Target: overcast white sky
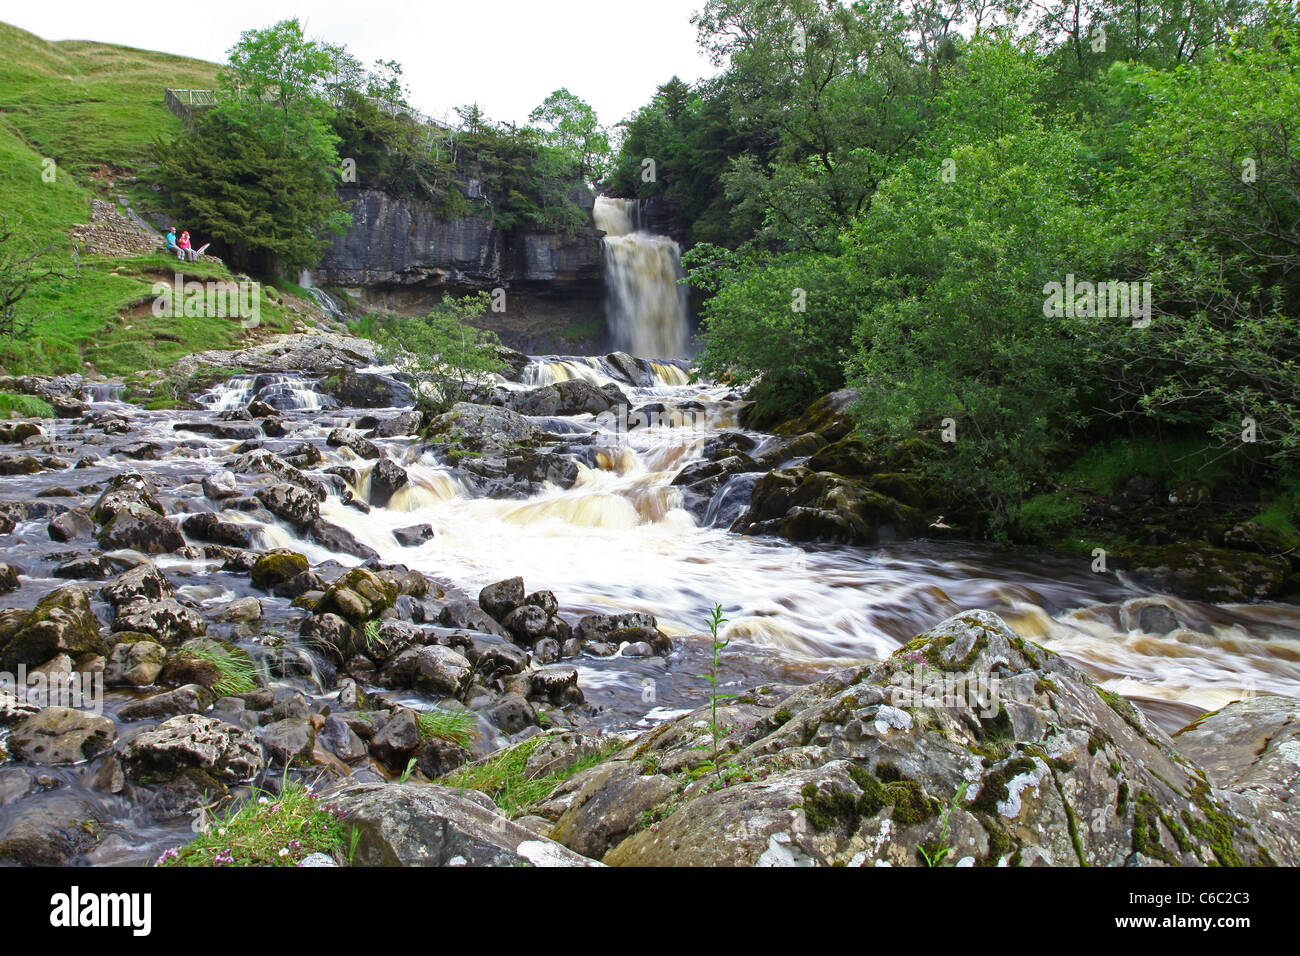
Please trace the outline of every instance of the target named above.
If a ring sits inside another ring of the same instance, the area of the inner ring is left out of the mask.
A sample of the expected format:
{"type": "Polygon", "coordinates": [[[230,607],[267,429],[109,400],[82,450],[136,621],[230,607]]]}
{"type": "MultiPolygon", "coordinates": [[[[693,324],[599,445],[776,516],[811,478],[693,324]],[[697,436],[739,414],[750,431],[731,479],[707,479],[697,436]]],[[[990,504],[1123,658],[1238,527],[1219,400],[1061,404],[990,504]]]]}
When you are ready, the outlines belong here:
{"type": "Polygon", "coordinates": [[[221,62],[242,31],[296,16],[306,21],[308,34],[344,44],[365,63],[381,58],[398,60],[404,66],[413,105],[430,113],[477,101],[492,119],[520,121],[551,91],[564,86],[593,105],[603,123],[613,125],[648,100],[657,86],[676,74],[691,82],[714,71],[697,46],[690,16],[705,0],[339,0],[288,3],[283,0],[110,0],[63,0],[43,3],[0,0],[0,18],[49,40],[93,39],[221,62]]]}

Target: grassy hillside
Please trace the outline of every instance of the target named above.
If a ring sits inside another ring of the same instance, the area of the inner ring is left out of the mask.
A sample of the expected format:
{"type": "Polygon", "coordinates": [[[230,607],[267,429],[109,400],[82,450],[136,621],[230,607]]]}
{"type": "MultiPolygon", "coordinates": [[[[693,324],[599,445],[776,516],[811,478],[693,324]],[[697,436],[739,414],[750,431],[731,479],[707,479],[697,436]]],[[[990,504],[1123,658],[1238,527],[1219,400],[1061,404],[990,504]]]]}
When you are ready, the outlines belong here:
{"type": "MultiPolygon", "coordinates": [[[[218,65],[177,56],[85,41],[48,42],[7,24],[0,25],[0,183],[0,209],[25,246],[55,244],[50,263],[77,277],[45,285],[24,304],[24,311],[38,318],[28,336],[0,342],[0,370],[11,374],[79,372],[115,376],[146,368],[158,368],[194,350],[238,346],[247,334],[236,321],[196,318],[158,319],[139,305],[157,279],[170,280],[176,261],[160,255],[129,258],[100,256],[83,258],[77,270],[66,234],[71,226],[89,221],[90,199],[95,196],[115,202],[129,187],[114,180],[124,176],[141,179],[128,189],[135,204],[149,196],[149,151],[154,138],[174,136],[181,126],[163,102],[163,88],[212,88],[216,82],[218,65]],[[54,183],[43,181],[43,161],[48,157],[58,165],[54,183]]],[[[287,318],[274,302],[262,300],[262,326],[254,335],[289,327],[287,318]]],[[[230,278],[224,267],[190,265],[185,272],[194,278],[230,278]]]]}

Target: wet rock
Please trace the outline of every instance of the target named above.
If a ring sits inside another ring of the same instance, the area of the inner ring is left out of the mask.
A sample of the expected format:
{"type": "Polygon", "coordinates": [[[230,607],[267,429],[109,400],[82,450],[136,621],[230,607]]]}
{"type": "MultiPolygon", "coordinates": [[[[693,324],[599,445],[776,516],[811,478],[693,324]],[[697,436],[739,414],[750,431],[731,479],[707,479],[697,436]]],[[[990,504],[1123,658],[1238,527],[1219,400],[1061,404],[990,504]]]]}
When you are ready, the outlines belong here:
{"type": "Polygon", "coordinates": [[[404,547],[416,547],[435,537],[435,532],[432,526],[428,524],[421,524],[393,530],[393,534],[398,544],[404,547]]]}
{"type": "Polygon", "coordinates": [[[502,624],[519,643],[531,646],[547,634],[552,619],[543,608],[531,605],[522,605],[509,612],[502,620],[502,624]]]}
{"type": "Polygon", "coordinates": [[[585,699],[578,685],[578,675],[575,668],[561,665],[555,665],[541,668],[529,675],[531,691],[529,695],[529,699],[544,699],[558,706],[573,703],[580,703],[585,699]]]}
{"type": "Polygon", "coordinates": [[[284,582],[275,586],[272,591],[276,596],[294,599],[304,598],[303,602],[294,605],[310,610],[314,608],[328,586],[320,576],[311,571],[304,571],[284,582]]]}
{"type": "Polygon", "coordinates": [[[1214,787],[1249,796],[1261,802],[1259,811],[1294,815],[1300,808],[1300,702],[1292,698],[1260,696],[1235,702],[1220,710],[1202,717],[1174,736],[1173,741],[1179,752],[1203,769],[1214,787]]]}
{"type": "Polygon", "coordinates": [[[799,466],[769,473],[756,482],[748,511],[732,526],[735,532],[754,535],[776,534],[792,541],[818,541],[849,544],[873,544],[891,541],[920,532],[925,524],[916,510],[872,489],[864,482],[799,466]]]}
{"type": "Polygon", "coordinates": [[[43,435],[40,427],[32,422],[5,422],[0,424],[0,443],[11,444],[20,444],[28,438],[43,435]]]}
{"type": "Polygon", "coordinates": [[[326,718],[317,738],[331,753],[345,762],[353,762],[364,758],[368,752],[365,744],[343,719],[336,716],[331,716],[326,718]]]}
{"type": "Polygon", "coordinates": [[[1270,598],[1283,592],[1291,568],[1287,558],[1214,547],[1203,543],[1189,542],[1161,547],[1128,546],[1119,551],[1117,564],[1135,579],[1154,589],[1184,597],[1218,603],[1240,602],[1270,598]]]}
{"type": "Polygon", "coordinates": [[[164,554],[178,551],[185,546],[183,535],[172,522],[141,504],[133,504],[117,511],[101,529],[96,538],[99,545],[106,550],[131,549],[147,554],[164,554]]]}
{"type": "Polygon", "coordinates": [[[0,727],[12,726],[23,722],[39,713],[41,708],[14,693],[12,689],[0,689],[0,727]]]}
{"type": "Polygon", "coordinates": [[[414,435],[418,434],[421,422],[421,417],[419,413],[414,411],[407,411],[378,423],[370,433],[370,437],[383,438],[391,438],[414,435]]]}
{"type": "Polygon", "coordinates": [[[83,711],[65,707],[47,707],[15,728],[5,744],[14,755],[31,763],[45,765],[70,765],[86,761],[111,748],[116,736],[116,727],[111,719],[83,711]]]}
{"type": "Polygon", "coordinates": [[[343,428],[335,428],[327,435],[327,444],[333,447],[346,447],[363,459],[378,459],[382,457],[382,453],[376,445],[354,430],[343,428]]]}
{"type": "Polygon", "coordinates": [[[220,471],[203,477],[201,485],[204,495],[211,500],[220,501],[236,496],[238,492],[238,485],[233,473],[226,471],[220,471]]]}
{"type": "Polygon", "coordinates": [[[206,633],[206,622],[199,613],[170,598],[155,601],[134,603],[118,609],[112,627],[114,632],[122,631],[146,634],[164,645],[178,643],[206,633]]]}
{"type": "Polygon", "coordinates": [[[380,728],[369,741],[370,752],[380,761],[392,767],[404,767],[420,741],[419,729],[414,712],[406,708],[399,708],[380,728]]]}
{"type": "Polygon", "coordinates": [[[610,635],[617,631],[625,631],[635,629],[657,629],[656,619],[652,615],[641,612],[630,612],[622,614],[598,614],[586,615],[579,620],[575,635],[581,642],[606,642],[610,640],[610,635]]]}
{"type": "Polygon", "coordinates": [[[156,694],[150,697],[126,704],[118,713],[118,719],[124,722],[171,717],[183,714],[200,714],[209,708],[214,700],[214,696],[206,687],[196,684],[188,684],[174,690],[156,694]]]}
{"type": "Polygon", "coordinates": [[[526,652],[504,638],[487,634],[471,634],[470,645],[465,651],[465,655],[478,672],[489,678],[509,674],[521,673],[528,666],[528,656],[526,652]]]}
{"type": "Polygon", "coordinates": [[[466,685],[473,672],[473,667],[463,655],[447,647],[435,644],[406,649],[393,657],[380,671],[379,679],[384,686],[404,688],[408,687],[438,695],[455,695],[466,685]]]}
{"type": "Polygon", "coordinates": [[[369,500],[370,504],[379,507],[386,506],[394,493],[407,484],[408,478],[404,469],[391,459],[383,458],[371,469],[369,500]]]}
{"type": "Polygon", "coordinates": [[[51,573],[54,577],[78,580],[102,580],[110,577],[117,571],[110,562],[102,556],[91,556],[87,555],[69,559],[56,566],[51,573]]]}
{"type": "Polygon", "coordinates": [[[40,462],[31,455],[11,455],[0,456],[0,476],[25,475],[34,474],[43,470],[40,462]]]}
{"type": "Polygon", "coordinates": [[[536,712],[532,706],[522,695],[515,693],[506,693],[488,713],[490,721],[506,735],[513,735],[539,724],[536,712]]]}
{"type": "Polygon", "coordinates": [[[55,516],[50,520],[47,530],[50,538],[55,541],[66,542],[82,539],[89,538],[95,527],[88,514],[84,509],[74,508],[55,516]]]}
{"type": "Polygon", "coordinates": [[[398,595],[398,588],[365,568],[354,568],[344,574],[328,589],[316,608],[316,614],[335,614],[356,625],[362,625],[392,606],[398,595]]]}
{"type": "Polygon", "coordinates": [[[362,866],[592,866],[593,862],[510,821],[459,791],[433,785],[408,783],[404,784],[359,784],[345,787],[329,795],[332,802],[341,809],[343,825],[360,831],[352,863],[362,866]]]}
{"type": "Polygon", "coordinates": [[[202,422],[177,422],[172,425],[174,431],[187,431],[233,441],[245,441],[258,438],[262,433],[260,428],[257,424],[251,423],[212,421],[202,422]]]}
{"type": "Polygon", "coordinates": [[[61,653],[66,653],[74,657],[89,653],[100,655],[107,653],[107,644],[100,635],[100,624],[93,612],[84,589],[68,584],[49,593],[31,610],[13,610],[0,612],[0,669],[15,671],[19,665],[33,667],[61,653]]]}
{"type": "Polygon", "coordinates": [[[251,546],[254,536],[254,526],[221,520],[217,515],[211,512],[200,512],[186,517],[182,522],[182,530],[194,540],[247,549],[251,546]]]}
{"type": "Polygon", "coordinates": [[[54,867],[67,865],[76,857],[94,848],[104,836],[105,813],[87,799],[68,792],[54,794],[20,808],[10,824],[0,835],[0,862],[9,862],[25,866],[54,867]]]}
{"type": "Polygon", "coordinates": [[[144,639],[145,635],[131,635],[132,640],[122,640],[123,635],[118,634],[118,641],[109,652],[104,679],[106,686],[148,686],[156,681],[166,661],[166,650],[162,645],[151,640],[144,639]]]}
{"type": "Polygon", "coordinates": [[[255,495],[268,512],[298,527],[304,527],[319,519],[319,499],[314,493],[300,486],[284,482],[257,491],[255,495]]]}
{"type": "Polygon", "coordinates": [[[522,393],[513,402],[514,410],[524,415],[541,417],[554,416],[570,416],[584,414],[597,415],[619,405],[628,406],[628,399],[615,385],[604,390],[582,379],[572,379],[522,393]]]}
{"type": "Polygon", "coordinates": [[[438,738],[430,738],[423,741],[417,748],[414,754],[417,769],[430,779],[435,779],[453,771],[466,763],[470,758],[470,752],[456,743],[438,738]]]}
{"type": "Polygon", "coordinates": [[[116,609],[131,605],[151,602],[175,596],[167,577],[153,563],[144,563],[119,575],[100,589],[101,596],[116,609]]]}
{"type": "Polygon", "coordinates": [[[515,577],[488,585],[481,590],[479,596],[479,604],[483,611],[502,622],[506,616],[524,603],[525,595],[524,583],[522,577],[515,577]]]}
{"type": "Polygon", "coordinates": [[[305,763],[310,760],[316,737],[311,722],[301,717],[291,717],[276,721],[261,729],[260,738],[271,762],[282,766],[305,763]]]}
{"type": "Polygon", "coordinates": [[[19,587],[19,577],[20,570],[11,564],[0,562],[0,593],[3,593],[15,590],[19,587]]]}
{"type": "Polygon", "coordinates": [[[504,408],[466,403],[458,403],[448,411],[431,422],[427,434],[432,438],[454,436],[461,447],[468,451],[481,454],[501,454],[522,445],[532,445],[542,437],[542,432],[524,416],[504,408]]]}
{"type": "Polygon", "coordinates": [[[389,408],[414,405],[414,394],[410,387],[390,376],[346,371],[322,383],[320,388],[344,406],[355,408],[389,408]]]}
{"type": "Polygon", "coordinates": [[[308,644],[339,665],[353,657],[364,646],[361,631],[339,615],[331,613],[323,613],[307,618],[300,627],[300,634],[308,644]]]}
{"type": "Polygon", "coordinates": [[[345,529],[324,519],[318,518],[306,529],[306,537],[332,552],[347,554],[366,560],[377,560],[380,556],[375,550],[357,540],[353,534],[345,529]]]}
{"type": "Polygon", "coordinates": [[[234,600],[223,606],[216,612],[215,617],[218,621],[234,623],[253,623],[261,619],[263,615],[263,608],[260,600],[254,597],[247,597],[234,600]]]}
{"type": "Polygon", "coordinates": [[[123,764],[128,777],[143,782],[165,780],[187,770],[200,769],[226,784],[250,780],[263,766],[262,751],[256,739],[246,731],[211,717],[190,714],[170,718],[151,730],[140,733],[128,743],[123,753],[123,764]]]}
{"type": "Polygon", "coordinates": [[[264,590],[270,590],[287,582],[308,571],[311,565],[303,554],[287,549],[275,549],[260,556],[253,564],[250,576],[253,585],[264,590]]]}

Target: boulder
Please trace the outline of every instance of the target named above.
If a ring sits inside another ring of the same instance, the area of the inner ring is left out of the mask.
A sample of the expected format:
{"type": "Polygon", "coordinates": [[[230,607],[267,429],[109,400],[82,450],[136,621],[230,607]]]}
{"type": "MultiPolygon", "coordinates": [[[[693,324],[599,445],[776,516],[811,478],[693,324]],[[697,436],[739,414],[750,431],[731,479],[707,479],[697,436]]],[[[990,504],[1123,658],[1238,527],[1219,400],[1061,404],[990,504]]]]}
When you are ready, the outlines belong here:
{"type": "Polygon", "coordinates": [[[386,506],[395,492],[407,484],[408,477],[404,469],[391,459],[381,458],[370,471],[369,503],[377,507],[386,506]]]}
{"type": "Polygon", "coordinates": [[[15,610],[0,612],[0,670],[15,671],[20,664],[31,668],[42,663],[64,652],[75,658],[85,654],[105,655],[109,649],[100,634],[100,624],[83,589],[75,585],[68,585],[50,592],[30,610],[15,610]]]}
{"type": "Polygon", "coordinates": [[[457,403],[448,411],[431,422],[427,433],[431,439],[455,439],[459,446],[467,451],[480,454],[498,454],[537,442],[542,436],[541,430],[522,415],[504,408],[466,403],[457,403]]]}
{"type": "Polygon", "coordinates": [[[45,708],[16,727],[5,744],[15,756],[34,764],[49,765],[68,765],[80,763],[93,758],[111,748],[116,736],[114,721],[106,717],[71,708],[55,706],[45,708]]]}
{"type": "Polygon", "coordinates": [[[170,718],[152,729],[136,735],[127,745],[122,756],[127,775],[143,783],[169,779],[185,771],[198,769],[227,784],[250,780],[263,766],[262,751],[256,739],[248,732],[212,717],[189,714],[170,718]]]}
{"type": "Polygon", "coordinates": [[[435,537],[435,530],[430,524],[420,524],[393,530],[393,534],[398,544],[404,547],[417,547],[435,537]]]}
{"type": "Polygon", "coordinates": [[[327,444],[333,447],[347,447],[362,459],[378,459],[382,457],[382,453],[376,445],[356,431],[344,428],[334,428],[327,436],[327,444]]]}
{"type": "Polygon", "coordinates": [[[305,527],[319,518],[319,500],[315,493],[298,485],[282,482],[256,491],[256,498],[272,514],[297,527],[305,527]]]}
{"type": "Polygon", "coordinates": [[[214,702],[214,695],[204,686],[197,684],[188,684],[173,690],[156,694],[145,699],[129,702],[118,711],[118,719],[124,722],[130,722],[148,719],[167,718],[184,714],[199,714],[207,710],[214,702]]]}
{"type": "Polygon", "coordinates": [[[198,541],[207,542],[245,549],[251,546],[254,536],[254,526],[221,520],[214,512],[200,512],[186,517],[181,524],[183,531],[191,538],[198,541]]]}
{"type": "Polygon", "coordinates": [[[74,508],[53,517],[46,528],[50,538],[55,541],[66,542],[87,538],[93,533],[95,526],[87,511],[81,508],[74,508]]]}
{"type": "Polygon", "coordinates": [[[304,555],[288,549],[275,549],[262,555],[254,562],[250,575],[253,585],[264,590],[270,590],[291,580],[310,569],[310,564],[304,555]]]}
{"type": "Polygon", "coordinates": [[[485,587],[479,593],[479,605],[488,615],[501,622],[506,616],[524,603],[525,595],[524,583],[521,576],[496,582],[485,587]]]}
{"type": "Polygon", "coordinates": [[[104,674],[105,686],[148,686],[156,681],[166,661],[166,649],[161,645],[138,634],[138,639],[122,640],[123,635],[117,634],[118,642],[110,650],[104,674]]]}
{"type": "Polygon", "coordinates": [[[352,864],[362,866],[585,866],[596,864],[560,845],[511,822],[461,791],[434,785],[406,783],[402,784],[353,784],[330,794],[330,801],[339,808],[343,825],[359,832],[352,864]]]}
{"type": "Polygon", "coordinates": [[[388,687],[411,688],[437,695],[455,695],[466,685],[473,673],[473,667],[463,655],[447,647],[435,644],[406,649],[395,656],[380,670],[379,681],[388,687]]]}
{"type": "Polygon", "coordinates": [[[365,568],[355,568],[348,571],[330,586],[315,608],[315,614],[335,614],[355,625],[363,625],[392,606],[399,593],[398,587],[365,568]]]}
{"type": "Polygon", "coordinates": [[[1300,861],[1300,820],[1278,811],[1283,782],[1264,748],[1255,779],[1275,779],[1278,790],[1251,787],[1252,747],[1290,721],[1276,712],[1258,715],[1252,730],[1233,743],[1234,757],[1209,778],[1187,755],[1242,724],[1240,711],[1186,732],[1177,744],[1124,699],[1099,692],[1087,677],[1057,656],[1022,639],[993,613],[974,611],[956,615],[905,645],[888,660],[842,671],[795,691],[768,686],[740,696],[720,709],[722,771],[713,771],[707,707],[659,727],[601,764],[571,778],[549,802],[562,812],[556,831],[572,846],[610,847],[602,859],[614,865],[1233,865],[1300,861]],[[674,790],[624,831],[624,807],[657,787],[656,775],[672,778],[674,790]]]}

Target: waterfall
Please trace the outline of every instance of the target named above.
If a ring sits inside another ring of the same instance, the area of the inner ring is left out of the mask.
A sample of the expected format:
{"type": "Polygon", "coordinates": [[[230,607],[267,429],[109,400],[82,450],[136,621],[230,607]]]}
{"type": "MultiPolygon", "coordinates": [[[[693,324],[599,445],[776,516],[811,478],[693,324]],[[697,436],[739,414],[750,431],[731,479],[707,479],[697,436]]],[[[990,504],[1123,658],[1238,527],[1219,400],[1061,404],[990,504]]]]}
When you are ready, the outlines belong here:
{"type": "Polygon", "coordinates": [[[688,326],[685,288],[676,281],[682,276],[677,243],[667,237],[651,235],[637,228],[637,203],[631,200],[596,197],[593,213],[594,225],[606,233],[603,241],[607,310],[616,348],[644,358],[683,358],[687,353],[688,326]]]}

